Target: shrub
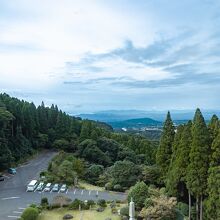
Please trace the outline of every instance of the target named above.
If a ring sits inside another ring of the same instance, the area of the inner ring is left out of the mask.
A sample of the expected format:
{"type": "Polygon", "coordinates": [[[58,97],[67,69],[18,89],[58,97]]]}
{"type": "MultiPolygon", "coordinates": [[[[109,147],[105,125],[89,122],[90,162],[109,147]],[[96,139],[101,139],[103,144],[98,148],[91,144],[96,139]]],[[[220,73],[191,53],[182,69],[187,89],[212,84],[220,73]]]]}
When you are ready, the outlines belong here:
{"type": "Polygon", "coordinates": [[[36,220],[38,216],[39,213],[37,209],[35,208],[29,207],[25,209],[21,216],[22,219],[27,220],[36,220]]]}
{"type": "Polygon", "coordinates": [[[28,207],[37,208],[37,205],[36,204],[32,204],[28,207]]]}
{"type": "Polygon", "coordinates": [[[116,191],[122,191],[122,188],[120,184],[115,184],[117,185],[114,185],[113,189],[116,191]]]}
{"type": "Polygon", "coordinates": [[[113,190],[113,186],[112,183],[109,182],[105,184],[105,190],[113,190]]]}
{"type": "Polygon", "coordinates": [[[112,213],[115,214],[117,213],[117,210],[114,206],[111,210],[112,213]]]}
{"type": "Polygon", "coordinates": [[[130,207],[126,206],[120,209],[120,215],[123,216],[127,216],[128,218],[129,214],[129,208],[130,207]]]}
{"type": "Polygon", "coordinates": [[[85,205],[84,204],[81,200],[76,199],[69,205],[69,209],[72,210],[78,210],[79,208],[80,205],[82,209],[83,209],[85,205]]]}
{"type": "Polygon", "coordinates": [[[99,199],[101,200],[98,200],[97,204],[101,207],[107,207],[106,201],[103,199],[99,199]]]}
{"type": "Polygon", "coordinates": [[[94,200],[89,200],[88,199],[87,204],[90,208],[91,205],[91,207],[95,205],[95,204],[94,200]]]}
{"type": "Polygon", "coordinates": [[[48,199],[47,197],[43,197],[41,200],[41,206],[43,206],[43,207],[48,205],[49,204],[48,199]]]}
{"type": "Polygon", "coordinates": [[[147,198],[149,194],[148,193],[148,186],[143,182],[137,182],[134,186],[130,188],[128,195],[128,201],[130,201],[132,197],[134,201],[136,206],[137,210],[141,210],[144,206],[145,199],[147,198]]]}

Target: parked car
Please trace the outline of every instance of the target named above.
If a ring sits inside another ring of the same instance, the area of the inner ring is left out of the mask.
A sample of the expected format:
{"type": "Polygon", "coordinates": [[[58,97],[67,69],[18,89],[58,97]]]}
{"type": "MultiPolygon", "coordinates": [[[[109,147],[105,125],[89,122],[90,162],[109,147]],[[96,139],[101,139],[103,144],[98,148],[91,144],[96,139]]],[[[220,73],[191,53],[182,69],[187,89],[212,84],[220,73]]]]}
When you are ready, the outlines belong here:
{"type": "Polygon", "coordinates": [[[42,182],[41,181],[37,187],[37,191],[42,191],[44,187],[44,183],[42,182]]]}
{"type": "Polygon", "coordinates": [[[44,191],[47,192],[51,190],[51,186],[52,184],[51,183],[47,183],[45,188],[44,191]]]}
{"type": "Polygon", "coordinates": [[[60,193],[61,191],[62,193],[66,191],[67,189],[67,188],[66,184],[63,184],[60,189],[60,193]]]}
{"type": "Polygon", "coordinates": [[[53,192],[58,192],[59,190],[59,185],[57,184],[55,184],[52,189],[53,192]]]}
{"type": "Polygon", "coordinates": [[[14,168],[9,168],[8,171],[9,174],[14,174],[12,175],[16,174],[16,169],[14,168]]]}
{"type": "Polygon", "coordinates": [[[37,180],[31,180],[29,184],[27,186],[27,192],[32,192],[36,189],[38,184],[37,180]]]}
{"type": "Polygon", "coordinates": [[[0,181],[4,181],[4,176],[0,175],[0,181]]]}

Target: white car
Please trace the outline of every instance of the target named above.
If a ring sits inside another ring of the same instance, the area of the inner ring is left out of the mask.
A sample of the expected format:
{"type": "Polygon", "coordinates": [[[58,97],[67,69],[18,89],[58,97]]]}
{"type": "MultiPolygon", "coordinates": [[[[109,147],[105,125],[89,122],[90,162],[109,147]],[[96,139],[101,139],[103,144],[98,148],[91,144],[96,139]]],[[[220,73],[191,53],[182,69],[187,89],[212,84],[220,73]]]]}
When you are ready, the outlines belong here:
{"type": "Polygon", "coordinates": [[[66,184],[63,184],[60,189],[60,192],[64,192],[68,189],[67,188],[66,184]]]}
{"type": "Polygon", "coordinates": [[[27,192],[32,192],[36,189],[37,185],[38,185],[37,180],[32,180],[27,186],[27,192]]]}
{"type": "Polygon", "coordinates": [[[52,184],[51,183],[47,183],[46,187],[45,187],[44,191],[47,192],[51,190],[51,186],[52,184]]]}

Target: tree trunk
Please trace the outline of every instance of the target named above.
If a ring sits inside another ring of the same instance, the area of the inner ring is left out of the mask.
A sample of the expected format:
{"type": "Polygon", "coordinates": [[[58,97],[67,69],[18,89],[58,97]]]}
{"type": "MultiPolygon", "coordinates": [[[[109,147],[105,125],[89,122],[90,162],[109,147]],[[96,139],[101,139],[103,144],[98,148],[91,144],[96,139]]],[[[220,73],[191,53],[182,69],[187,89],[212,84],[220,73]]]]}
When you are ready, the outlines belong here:
{"type": "Polygon", "coordinates": [[[204,219],[203,218],[203,197],[201,194],[200,201],[200,220],[204,219]]]}
{"type": "Polygon", "coordinates": [[[191,220],[191,196],[190,191],[188,191],[189,205],[189,220],[191,220]]]}
{"type": "Polygon", "coordinates": [[[197,195],[196,200],[196,220],[199,220],[199,198],[197,195]]]}

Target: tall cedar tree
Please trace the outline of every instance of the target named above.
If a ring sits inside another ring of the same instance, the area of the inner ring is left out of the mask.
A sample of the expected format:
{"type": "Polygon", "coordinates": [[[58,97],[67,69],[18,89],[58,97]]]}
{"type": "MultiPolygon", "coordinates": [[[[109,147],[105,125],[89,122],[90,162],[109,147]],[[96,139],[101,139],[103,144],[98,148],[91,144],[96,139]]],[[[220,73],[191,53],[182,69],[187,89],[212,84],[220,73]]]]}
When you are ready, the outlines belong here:
{"type": "Polygon", "coordinates": [[[217,135],[214,140],[212,144],[212,151],[210,159],[211,159],[210,164],[208,182],[208,187],[207,191],[208,193],[208,197],[206,203],[206,218],[209,220],[216,219],[220,219],[220,171],[220,130],[219,130],[217,135]]]}
{"type": "Polygon", "coordinates": [[[202,205],[204,195],[205,195],[207,187],[207,182],[209,162],[209,156],[210,150],[209,143],[210,139],[209,132],[204,119],[199,109],[197,109],[194,117],[192,129],[192,141],[190,153],[190,163],[188,167],[187,182],[188,188],[193,195],[195,196],[196,200],[196,210],[197,220],[198,220],[200,215],[200,220],[202,219],[203,213],[203,203],[202,205]],[[200,211],[199,209],[200,206],[200,211]]]}
{"type": "Polygon", "coordinates": [[[164,180],[167,174],[171,158],[172,152],[172,147],[174,139],[175,131],[175,130],[170,114],[170,112],[168,112],[167,115],[166,121],[165,121],[162,134],[160,141],[159,147],[157,151],[156,158],[156,162],[159,167],[161,172],[161,176],[163,180],[164,180]]]}
{"type": "Polygon", "coordinates": [[[210,134],[211,142],[213,142],[213,141],[216,137],[218,135],[219,127],[220,129],[220,124],[217,116],[215,115],[213,115],[208,126],[208,127],[210,134]]]}
{"type": "Polygon", "coordinates": [[[175,196],[173,195],[177,196],[178,193],[177,188],[179,181],[178,169],[177,164],[179,157],[178,159],[179,149],[180,143],[184,128],[183,124],[182,126],[181,124],[179,127],[178,125],[177,131],[175,135],[173,146],[171,159],[169,168],[166,180],[166,188],[169,194],[175,196]]]}

